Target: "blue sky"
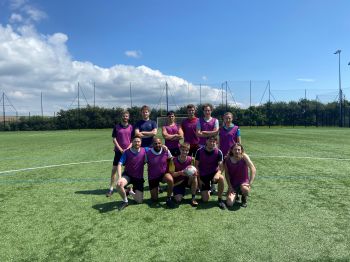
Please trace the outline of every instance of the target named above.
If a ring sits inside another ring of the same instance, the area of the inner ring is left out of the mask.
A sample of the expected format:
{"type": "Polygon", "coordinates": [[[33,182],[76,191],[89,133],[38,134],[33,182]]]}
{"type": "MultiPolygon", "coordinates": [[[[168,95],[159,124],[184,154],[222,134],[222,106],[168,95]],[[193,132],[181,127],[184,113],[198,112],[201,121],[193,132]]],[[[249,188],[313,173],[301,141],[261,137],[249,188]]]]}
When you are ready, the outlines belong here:
{"type": "MultiPolygon", "coordinates": [[[[0,5],[0,22],[3,28],[9,25],[21,37],[28,37],[19,29],[24,26],[31,26],[35,31],[37,40],[42,36],[48,37],[59,33],[60,50],[65,49],[64,54],[70,62],[79,61],[78,69],[88,65],[98,66],[98,72],[84,69],[94,75],[99,74],[99,88],[107,86],[105,92],[109,92],[108,83],[117,83],[120,88],[134,82],[135,90],[144,83],[151,80],[149,87],[159,88],[163,80],[169,82],[171,86],[192,85],[194,92],[198,92],[198,83],[211,87],[218,87],[225,81],[231,82],[231,89],[238,82],[270,80],[271,86],[277,101],[283,90],[304,95],[304,89],[308,90],[309,99],[314,99],[316,94],[338,93],[338,56],[333,54],[337,49],[341,49],[341,59],[342,85],[346,95],[350,95],[350,68],[347,64],[350,60],[350,1],[340,0],[292,0],[282,1],[274,0],[262,1],[258,0],[244,1],[181,1],[110,1],[54,0],[48,1],[30,0],[2,1],[0,5]],[[128,72],[121,77],[112,69],[117,65],[126,67],[128,72]],[[107,70],[112,70],[117,77],[111,78],[112,73],[108,72],[109,82],[104,78],[107,70]],[[154,76],[158,80],[152,83],[154,76]]],[[[84,81],[81,71],[79,71],[80,78],[75,78],[71,75],[64,80],[68,90],[62,98],[75,98],[72,93],[77,81],[84,81]]],[[[20,87],[9,83],[1,89],[7,93],[20,87]]],[[[153,101],[159,100],[159,91],[149,95],[149,99],[153,101]]],[[[49,87],[42,86],[43,91],[58,97],[49,87]]],[[[90,75],[85,78],[86,83],[96,80],[90,75]]],[[[117,99],[118,95],[114,94],[109,97],[110,101],[117,99]]],[[[181,91],[180,88],[173,91],[176,98],[181,91]]],[[[21,104],[18,93],[13,99],[21,104]]],[[[120,105],[127,106],[129,102],[125,99],[120,105]]],[[[0,80],[8,70],[1,72],[0,66],[0,80]]],[[[21,92],[25,94],[24,84],[23,80],[21,92]]],[[[57,110],[63,103],[50,110],[57,110]]],[[[232,90],[237,94],[243,90],[232,90]]],[[[213,93],[212,98],[221,94],[213,93]]],[[[47,39],[41,39],[44,43],[48,43],[47,39]]],[[[38,93],[39,89],[29,91],[38,93]]],[[[127,97],[127,93],[124,89],[123,95],[127,97]]],[[[65,74],[61,69],[60,77],[65,74]]],[[[239,89],[248,89],[246,85],[239,89]]],[[[193,92],[188,87],[187,93],[193,92]]]]}

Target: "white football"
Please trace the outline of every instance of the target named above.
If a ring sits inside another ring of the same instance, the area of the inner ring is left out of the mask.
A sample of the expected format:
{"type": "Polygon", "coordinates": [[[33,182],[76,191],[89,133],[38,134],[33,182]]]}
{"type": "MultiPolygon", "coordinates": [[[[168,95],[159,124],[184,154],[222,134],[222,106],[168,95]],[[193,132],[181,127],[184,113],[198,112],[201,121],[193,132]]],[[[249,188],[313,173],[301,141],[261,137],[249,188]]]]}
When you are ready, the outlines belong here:
{"type": "Polygon", "coordinates": [[[193,176],[197,171],[197,169],[192,165],[187,166],[184,170],[184,173],[188,176],[193,176]]]}

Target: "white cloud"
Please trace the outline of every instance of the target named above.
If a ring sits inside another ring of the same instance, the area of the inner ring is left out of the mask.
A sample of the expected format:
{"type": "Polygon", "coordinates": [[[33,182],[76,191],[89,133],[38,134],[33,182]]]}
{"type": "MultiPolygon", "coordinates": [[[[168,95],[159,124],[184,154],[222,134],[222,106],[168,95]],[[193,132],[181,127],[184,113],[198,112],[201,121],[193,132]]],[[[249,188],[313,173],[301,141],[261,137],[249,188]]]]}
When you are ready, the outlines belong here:
{"type": "Polygon", "coordinates": [[[23,21],[23,19],[21,15],[16,13],[12,13],[14,14],[11,14],[10,21],[12,23],[19,23],[23,21]]]}
{"type": "MultiPolygon", "coordinates": [[[[176,76],[164,75],[161,71],[150,68],[144,65],[140,66],[115,65],[109,68],[105,68],[86,62],[73,60],[67,48],[68,36],[62,33],[57,33],[45,36],[37,32],[33,25],[26,25],[16,28],[10,25],[4,26],[0,25],[0,78],[1,88],[7,95],[20,114],[28,114],[29,110],[33,114],[40,114],[40,94],[43,93],[43,105],[45,114],[53,115],[54,110],[67,109],[68,105],[76,106],[78,82],[84,94],[80,93],[80,105],[86,104],[85,97],[89,104],[93,104],[93,85],[95,81],[96,91],[96,102],[97,106],[112,107],[118,106],[123,107],[130,106],[130,83],[131,87],[133,105],[141,106],[148,103],[151,107],[158,108],[160,103],[165,104],[165,84],[169,85],[169,104],[172,109],[190,103],[199,103],[199,86],[194,85],[183,79],[176,76]]],[[[220,91],[207,86],[202,85],[201,89],[203,102],[209,102],[214,103],[220,91]]]]}
{"type": "Polygon", "coordinates": [[[209,80],[208,79],[207,76],[202,76],[202,80],[205,81],[209,80]]]}
{"type": "Polygon", "coordinates": [[[11,17],[9,21],[11,23],[16,23],[20,22],[24,24],[29,25],[33,23],[34,22],[38,22],[46,18],[47,18],[47,14],[41,10],[28,3],[28,1],[26,0],[11,0],[10,3],[10,9],[15,12],[11,14],[11,17]]]}
{"type": "Polygon", "coordinates": [[[126,50],[124,54],[128,57],[135,58],[140,58],[142,55],[141,51],[133,50],[128,50],[127,52],[126,50]]]}
{"type": "Polygon", "coordinates": [[[307,82],[315,82],[315,79],[309,78],[299,78],[295,80],[298,80],[296,81],[307,82]]]}

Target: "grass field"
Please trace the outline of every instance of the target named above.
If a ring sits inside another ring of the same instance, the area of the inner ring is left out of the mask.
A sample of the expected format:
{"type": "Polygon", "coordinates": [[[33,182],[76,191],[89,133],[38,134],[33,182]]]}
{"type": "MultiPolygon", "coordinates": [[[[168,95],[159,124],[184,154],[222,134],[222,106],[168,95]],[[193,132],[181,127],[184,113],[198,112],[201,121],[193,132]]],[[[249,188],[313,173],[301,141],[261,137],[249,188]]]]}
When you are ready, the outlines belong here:
{"type": "Polygon", "coordinates": [[[108,186],[113,152],[110,130],[92,130],[45,132],[0,132],[0,261],[214,261],[350,261],[350,129],[324,128],[248,128],[241,128],[243,144],[257,168],[257,177],[246,209],[237,207],[223,211],[216,206],[216,195],[209,204],[193,208],[189,204],[190,195],[186,196],[187,202],[172,210],[165,208],[165,194],[161,194],[162,206],[154,209],[148,205],[149,191],[145,192],[146,203],[139,205],[131,205],[122,212],[115,210],[121,198],[115,193],[111,199],[104,197],[108,186]]]}

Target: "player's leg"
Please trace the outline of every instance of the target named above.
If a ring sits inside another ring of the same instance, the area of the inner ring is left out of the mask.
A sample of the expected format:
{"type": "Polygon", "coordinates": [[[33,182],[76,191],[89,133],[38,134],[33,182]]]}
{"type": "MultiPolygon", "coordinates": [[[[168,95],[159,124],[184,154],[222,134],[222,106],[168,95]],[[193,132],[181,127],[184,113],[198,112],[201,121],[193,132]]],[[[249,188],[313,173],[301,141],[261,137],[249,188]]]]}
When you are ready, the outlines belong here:
{"type": "Polygon", "coordinates": [[[175,201],[178,204],[180,204],[185,194],[186,188],[185,189],[185,184],[182,180],[181,182],[175,185],[173,189],[173,193],[175,201]]]}
{"type": "Polygon", "coordinates": [[[248,193],[249,195],[250,189],[249,184],[242,184],[240,187],[242,194],[242,201],[241,206],[243,207],[247,207],[248,193]]]}
{"type": "Polygon", "coordinates": [[[115,152],[114,158],[113,160],[113,164],[112,168],[111,173],[110,187],[107,193],[106,192],[106,197],[110,197],[113,193],[113,189],[116,183],[116,178],[117,166],[119,161],[121,157],[121,152],[117,151],[119,152],[115,152]]]}
{"type": "Polygon", "coordinates": [[[124,187],[129,183],[130,179],[128,176],[124,175],[119,179],[118,180],[116,184],[116,188],[118,192],[122,199],[122,203],[119,207],[118,209],[121,210],[128,206],[128,199],[126,195],[126,193],[124,187]]]}
{"type": "Polygon", "coordinates": [[[198,206],[198,203],[195,198],[198,187],[198,181],[196,176],[191,176],[193,177],[189,177],[188,181],[188,185],[191,189],[191,195],[192,193],[191,202],[191,206],[195,207],[198,206]]]}
{"type": "Polygon", "coordinates": [[[106,192],[106,197],[108,197],[112,196],[114,187],[115,184],[116,186],[116,178],[117,166],[113,165],[111,172],[110,187],[107,193],[106,192]]]}
{"type": "Polygon", "coordinates": [[[167,185],[167,196],[168,198],[171,197],[172,193],[173,193],[174,181],[172,176],[170,175],[172,174],[167,173],[163,176],[162,181],[162,183],[166,183],[167,185]]]}
{"type": "Polygon", "coordinates": [[[236,195],[237,196],[235,192],[228,192],[227,195],[226,200],[226,204],[228,207],[232,207],[234,204],[236,199],[236,195]]]}
{"type": "Polygon", "coordinates": [[[217,173],[216,173],[212,181],[215,183],[213,184],[218,184],[218,205],[221,209],[225,209],[226,207],[224,201],[223,202],[222,197],[224,189],[224,178],[221,174],[217,173]]]}
{"type": "Polygon", "coordinates": [[[137,203],[139,204],[143,202],[144,190],[144,180],[142,179],[134,179],[130,182],[133,183],[134,190],[135,194],[133,197],[136,202],[137,203]]]}
{"type": "Polygon", "coordinates": [[[151,179],[153,180],[149,180],[149,188],[151,196],[151,200],[154,202],[158,201],[158,196],[159,180],[157,179],[151,179]]]}
{"type": "Polygon", "coordinates": [[[174,181],[172,175],[168,173],[167,173],[163,176],[162,181],[162,183],[166,183],[167,185],[167,196],[166,205],[170,208],[174,208],[175,206],[171,196],[172,196],[174,185],[174,181]]]}

